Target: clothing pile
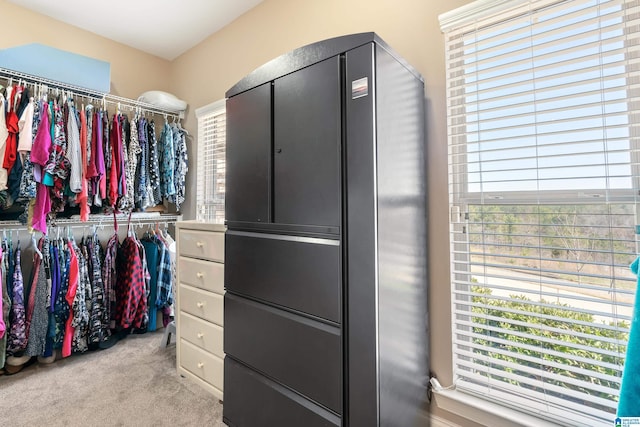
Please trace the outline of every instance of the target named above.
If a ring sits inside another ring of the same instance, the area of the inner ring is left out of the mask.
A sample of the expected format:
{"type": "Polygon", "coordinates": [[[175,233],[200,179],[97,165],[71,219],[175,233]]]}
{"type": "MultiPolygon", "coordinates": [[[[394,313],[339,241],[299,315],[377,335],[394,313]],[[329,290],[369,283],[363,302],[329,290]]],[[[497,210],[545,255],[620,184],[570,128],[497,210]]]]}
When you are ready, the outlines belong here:
{"type": "Polygon", "coordinates": [[[185,185],[188,166],[186,133],[179,124],[166,122],[161,127],[160,136],[156,137],[155,122],[139,114],[130,119],[118,111],[110,117],[106,109],[91,104],[79,106],[72,96],[49,96],[47,91],[34,97],[28,87],[17,84],[6,88],[5,94],[0,93],[0,209],[6,209],[17,203],[25,207],[20,220],[31,228],[46,233],[48,220],[54,218],[68,206],[79,207],[81,221],[86,221],[93,208],[104,212],[142,210],[165,202],[174,203],[178,212],[185,199],[185,185]]]}
{"type": "Polygon", "coordinates": [[[162,313],[164,327],[169,323],[174,291],[174,267],[169,248],[174,241],[169,235],[161,232],[149,232],[140,240],[130,230],[121,243],[116,230],[103,248],[96,235],[83,237],[78,245],[73,237],[51,239],[46,235],[32,245],[33,265],[29,280],[25,281],[22,272],[21,250],[19,241],[15,248],[10,239],[3,239],[0,249],[0,312],[0,368],[9,373],[15,373],[31,362],[51,363],[57,358],[101,348],[107,348],[130,333],[142,333],[156,330],[158,310],[162,313]]]}

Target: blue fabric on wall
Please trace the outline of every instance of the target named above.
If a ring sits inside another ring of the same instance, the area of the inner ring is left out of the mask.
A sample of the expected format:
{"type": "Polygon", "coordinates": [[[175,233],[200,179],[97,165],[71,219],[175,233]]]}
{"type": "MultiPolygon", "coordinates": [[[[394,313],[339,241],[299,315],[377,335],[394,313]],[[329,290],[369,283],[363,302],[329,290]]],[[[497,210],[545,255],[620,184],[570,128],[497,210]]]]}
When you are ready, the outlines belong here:
{"type": "MultiPolygon", "coordinates": [[[[640,277],[639,277],[635,300],[633,317],[631,322],[629,338],[623,373],[617,416],[621,417],[635,417],[640,416],[640,291],[640,277]]],[[[630,267],[633,273],[638,277],[640,262],[640,256],[632,263],[630,267]]]]}

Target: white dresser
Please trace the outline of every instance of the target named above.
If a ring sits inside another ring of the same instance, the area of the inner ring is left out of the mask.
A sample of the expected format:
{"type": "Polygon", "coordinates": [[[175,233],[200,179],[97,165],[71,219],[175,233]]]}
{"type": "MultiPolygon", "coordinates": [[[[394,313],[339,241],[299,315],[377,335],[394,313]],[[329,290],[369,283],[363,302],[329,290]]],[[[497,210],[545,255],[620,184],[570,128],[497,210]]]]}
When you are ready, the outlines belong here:
{"type": "Polygon", "coordinates": [[[224,368],[223,335],[224,254],[224,225],[190,221],[176,222],[177,248],[177,290],[176,297],[177,369],[179,374],[195,381],[219,399],[223,400],[223,372],[224,368]]]}

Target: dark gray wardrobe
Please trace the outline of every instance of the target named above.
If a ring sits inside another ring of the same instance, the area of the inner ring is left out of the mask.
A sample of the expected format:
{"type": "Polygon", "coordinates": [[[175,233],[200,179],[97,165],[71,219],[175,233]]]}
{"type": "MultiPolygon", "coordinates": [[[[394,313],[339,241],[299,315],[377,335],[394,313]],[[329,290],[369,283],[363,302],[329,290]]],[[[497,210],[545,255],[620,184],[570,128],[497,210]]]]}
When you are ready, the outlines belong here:
{"type": "Polygon", "coordinates": [[[224,339],[224,422],[236,427],[416,426],[425,401],[428,378],[428,346],[426,266],[426,213],[424,141],[424,83],[420,75],[373,33],[360,33],[311,44],[277,58],[252,72],[227,92],[227,144],[224,339]]]}

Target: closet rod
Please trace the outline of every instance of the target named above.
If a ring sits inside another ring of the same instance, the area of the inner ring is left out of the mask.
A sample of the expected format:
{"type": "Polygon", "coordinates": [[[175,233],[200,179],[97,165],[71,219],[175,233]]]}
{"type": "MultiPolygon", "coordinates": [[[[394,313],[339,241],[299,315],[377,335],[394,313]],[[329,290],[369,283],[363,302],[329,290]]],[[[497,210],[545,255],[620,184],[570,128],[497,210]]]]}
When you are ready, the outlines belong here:
{"type": "Polygon", "coordinates": [[[105,93],[86,88],[52,80],[0,67],[0,76],[6,80],[23,80],[29,83],[45,85],[50,88],[71,91],[74,95],[92,98],[97,102],[104,102],[122,107],[129,107],[131,111],[138,108],[148,112],[180,119],[184,118],[183,111],[174,110],[161,108],[148,103],[105,93]]]}
{"type": "MultiPolygon", "coordinates": [[[[92,214],[87,221],[81,221],[73,217],[56,219],[54,224],[48,226],[52,228],[62,226],[66,226],[70,224],[74,224],[78,227],[82,227],[92,225],[113,225],[113,214],[92,214]]],[[[130,223],[135,224],[171,223],[172,224],[182,219],[182,215],[170,214],[139,213],[133,212],[130,223]]],[[[0,230],[18,229],[22,230],[26,230],[27,226],[17,221],[0,221],[0,230]]],[[[116,215],[119,227],[126,227],[129,217],[129,213],[122,213],[116,215]]]]}

